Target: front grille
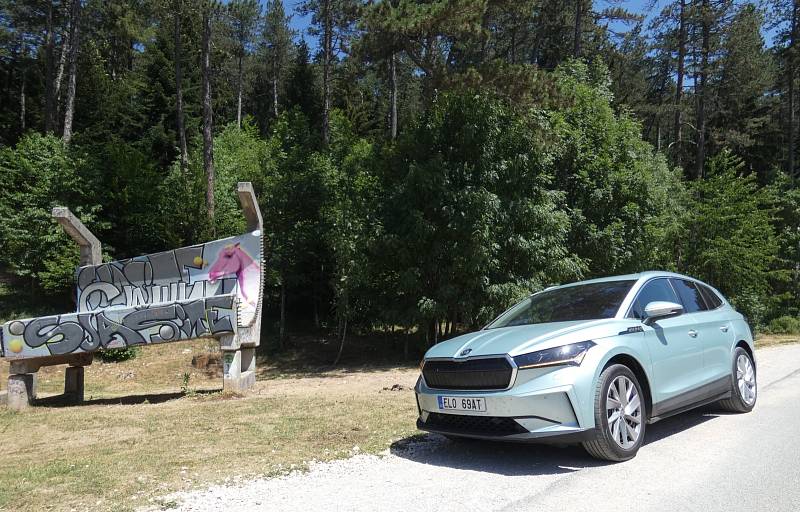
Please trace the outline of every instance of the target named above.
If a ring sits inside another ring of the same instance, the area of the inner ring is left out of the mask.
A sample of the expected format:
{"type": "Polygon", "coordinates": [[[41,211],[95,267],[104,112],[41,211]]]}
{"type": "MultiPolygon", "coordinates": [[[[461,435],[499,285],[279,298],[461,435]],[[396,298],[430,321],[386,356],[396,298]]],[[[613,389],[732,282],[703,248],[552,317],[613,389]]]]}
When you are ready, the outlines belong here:
{"type": "Polygon", "coordinates": [[[494,417],[459,415],[435,413],[429,413],[427,420],[419,425],[421,429],[447,433],[492,436],[505,436],[523,433],[527,433],[527,430],[511,418],[503,417],[494,417]]]}
{"type": "Polygon", "coordinates": [[[423,376],[428,387],[438,389],[465,390],[482,390],[505,389],[509,386],[513,370],[507,358],[496,358],[477,359],[461,361],[437,360],[426,361],[423,368],[423,376]]]}

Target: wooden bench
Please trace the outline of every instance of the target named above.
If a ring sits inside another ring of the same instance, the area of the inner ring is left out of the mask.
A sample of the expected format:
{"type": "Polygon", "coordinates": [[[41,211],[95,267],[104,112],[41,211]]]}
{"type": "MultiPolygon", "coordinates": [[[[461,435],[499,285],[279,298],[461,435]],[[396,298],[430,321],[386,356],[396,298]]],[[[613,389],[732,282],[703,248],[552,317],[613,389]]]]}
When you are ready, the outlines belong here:
{"type": "Polygon", "coordinates": [[[53,216],[80,246],[80,266],[76,272],[76,290],[77,312],[6,322],[0,331],[0,355],[11,362],[7,401],[10,408],[18,410],[28,406],[36,396],[36,372],[43,366],[67,364],[64,393],[73,401],[83,401],[84,367],[91,364],[94,352],[108,349],[156,344],[211,337],[219,340],[222,352],[224,388],[239,391],[249,388],[255,381],[255,351],[260,341],[263,277],[263,222],[251,183],[238,183],[238,195],[247,223],[247,233],[238,236],[125,260],[102,263],[99,240],[66,208],[54,207],[53,216]]]}

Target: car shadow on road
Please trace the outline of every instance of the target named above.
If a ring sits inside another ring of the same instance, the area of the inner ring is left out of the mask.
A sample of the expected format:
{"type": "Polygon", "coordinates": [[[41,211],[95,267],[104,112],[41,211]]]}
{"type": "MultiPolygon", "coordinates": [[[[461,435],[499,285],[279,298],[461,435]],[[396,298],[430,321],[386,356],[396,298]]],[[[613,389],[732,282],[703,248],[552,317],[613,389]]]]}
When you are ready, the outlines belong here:
{"type": "Polygon", "coordinates": [[[704,423],[725,415],[730,414],[711,406],[706,406],[669,417],[647,426],[645,441],[644,445],[656,443],[670,436],[675,435],[704,423]]]}
{"type": "Polygon", "coordinates": [[[402,439],[392,444],[391,453],[399,457],[421,463],[457,469],[495,473],[506,476],[546,475],[570,473],[588,467],[602,465],[602,462],[590,459],[580,446],[561,446],[476,440],[471,439],[451,440],[437,434],[421,434],[402,439]]]}
{"type": "MultiPolygon", "coordinates": [[[[614,463],[593,459],[578,445],[555,445],[489,441],[470,439],[449,439],[437,434],[417,434],[392,443],[390,450],[393,455],[420,463],[459,469],[494,473],[506,476],[529,476],[571,473],[585,468],[602,466],[614,463]]],[[[726,414],[712,408],[702,408],[662,420],[647,427],[643,450],[649,445],[726,414]]]]}

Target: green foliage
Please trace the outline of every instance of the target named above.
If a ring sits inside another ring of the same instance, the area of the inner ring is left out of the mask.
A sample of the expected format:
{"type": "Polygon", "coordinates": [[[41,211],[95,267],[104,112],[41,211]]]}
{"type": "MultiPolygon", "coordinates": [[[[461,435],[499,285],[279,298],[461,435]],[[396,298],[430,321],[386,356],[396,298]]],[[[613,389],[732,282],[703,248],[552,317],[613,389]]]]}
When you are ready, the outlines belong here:
{"type": "Polygon", "coordinates": [[[649,269],[666,259],[659,252],[664,245],[664,237],[675,228],[674,217],[683,205],[685,195],[678,171],[669,168],[663,156],[654,153],[652,147],[641,139],[640,125],[627,115],[614,113],[607,69],[601,65],[588,66],[580,61],[572,61],[556,70],[557,83],[563,94],[571,97],[566,108],[556,110],[551,115],[554,130],[552,147],[556,188],[566,192],[566,204],[571,217],[570,246],[588,264],[590,276],[601,276],[649,269]]]}
{"type": "Polygon", "coordinates": [[[0,263],[15,275],[33,278],[46,290],[63,291],[71,286],[78,261],[78,251],[73,241],[67,237],[50,216],[54,206],[68,206],[86,224],[92,228],[102,228],[107,225],[96,221],[100,208],[93,196],[95,178],[86,165],[86,157],[78,151],[69,149],[57,138],[32,133],[22,138],[15,147],[0,148],[0,174],[3,178],[3,187],[0,191],[0,244],[4,250],[0,254],[0,263]]]}
{"type": "Polygon", "coordinates": [[[245,226],[236,192],[238,182],[243,181],[260,182],[269,155],[267,143],[259,136],[258,129],[251,119],[245,119],[241,129],[234,123],[228,124],[214,140],[215,150],[215,201],[216,205],[215,222],[215,236],[219,237],[236,235],[244,231],[245,226]]]}
{"type": "Polygon", "coordinates": [[[795,186],[787,175],[781,173],[777,175],[771,186],[771,191],[775,199],[775,218],[774,223],[779,250],[775,264],[774,281],[772,285],[773,294],[777,300],[773,315],[789,314],[796,315],[800,314],[800,189],[795,186]]]}
{"type": "Polygon", "coordinates": [[[584,268],[567,247],[569,216],[559,207],[564,195],[550,189],[552,178],[547,152],[538,136],[547,129],[546,120],[537,112],[518,113],[504,101],[484,94],[442,95],[414,131],[403,137],[391,156],[390,171],[386,177],[387,207],[384,222],[387,233],[380,252],[387,258],[387,271],[396,276],[397,282],[390,309],[400,308],[400,315],[429,320],[440,318],[459,319],[474,326],[492,315],[523,288],[530,292],[550,284],[579,277],[584,268]]]}
{"type": "Polygon", "coordinates": [[[774,216],[774,198],[768,189],[760,188],[754,175],[741,176],[742,161],[728,152],[724,152],[709,161],[706,179],[692,182],[690,186],[691,199],[682,232],[675,242],[675,258],[681,271],[704,280],[718,288],[755,325],[761,325],[770,305],[770,282],[773,277],[773,268],[779,248],[772,223],[774,216]]]}
{"type": "Polygon", "coordinates": [[[119,348],[104,350],[95,353],[95,357],[106,363],[114,363],[126,361],[134,359],[141,353],[141,346],[131,346],[129,347],[119,348]]]}
{"type": "Polygon", "coordinates": [[[785,316],[781,316],[770,321],[767,327],[767,332],[774,334],[800,334],[800,317],[785,316]]]}
{"type": "Polygon", "coordinates": [[[756,324],[800,312],[800,197],[797,186],[797,132],[788,101],[796,92],[793,2],[775,0],[769,19],[775,38],[764,38],[765,16],[761,9],[745,3],[711,2],[710,17],[690,3],[668,2],[649,25],[619,7],[599,10],[590,2],[456,0],[373,2],[307,0],[294,8],[312,15],[307,34],[292,33],[284,1],[259,2],[238,0],[206,10],[188,2],[83,2],[77,64],[74,133],[70,146],[31,131],[62,133],[70,65],[54,83],[68,38],[69,2],[54,2],[53,49],[48,51],[47,9],[29,0],[0,5],[0,195],[0,269],[35,292],[71,289],[78,250],[49,217],[52,205],[68,205],[102,240],[109,257],[123,258],[239,233],[244,225],[235,191],[237,181],[253,181],[265,217],[268,316],[285,307],[289,324],[319,327],[348,324],[356,330],[399,325],[435,337],[436,320],[475,327],[512,302],[550,283],[655,268],[683,271],[714,283],[756,324]],[[216,212],[211,225],[204,198],[207,185],[200,142],[201,108],[198,56],[204,10],[212,17],[211,63],[216,212]],[[180,85],[188,164],[179,162],[178,106],[180,85]],[[624,35],[606,25],[610,18],[637,23],[624,35]],[[329,143],[321,143],[323,104],[329,112],[329,143]],[[319,38],[321,52],[314,56],[301,37],[319,38]],[[685,9],[686,39],[680,44],[680,5],[685,9]],[[679,53],[684,54],[682,87],[677,84],[679,53]],[[390,118],[397,121],[399,138],[389,137],[390,118]],[[684,184],[682,169],[702,179],[684,184]],[[323,67],[327,70],[327,103],[323,102],[323,67]],[[243,122],[236,124],[240,91],[243,122]]]}

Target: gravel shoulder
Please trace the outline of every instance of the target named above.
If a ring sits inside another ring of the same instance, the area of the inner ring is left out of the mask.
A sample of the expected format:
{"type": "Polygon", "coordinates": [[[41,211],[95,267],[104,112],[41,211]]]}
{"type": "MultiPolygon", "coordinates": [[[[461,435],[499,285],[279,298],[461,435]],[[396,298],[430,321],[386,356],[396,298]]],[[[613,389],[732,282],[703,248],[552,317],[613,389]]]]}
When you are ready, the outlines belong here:
{"type": "Polygon", "coordinates": [[[344,460],[310,464],[308,471],[172,494],[156,500],[159,508],[187,511],[233,510],[308,511],[505,510],[617,510],[621,507],[639,510],[718,510],[743,509],[787,511],[800,509],[800,449],[793,439],[800,425],[800,345],[785,345],[761,349],[757,352],[760,386],[759,404],[751,415],[726,415],[712,409],[694,411],[654,424],[648,429],[646,445],[634,460],[619,464],[605,464],[589,458],[580,448],[476,442],[451,442],[438,435],[418,435],[394,443],[389,450],[379,455],[358,455],[344,460]]]}

